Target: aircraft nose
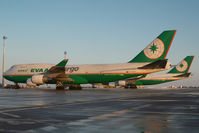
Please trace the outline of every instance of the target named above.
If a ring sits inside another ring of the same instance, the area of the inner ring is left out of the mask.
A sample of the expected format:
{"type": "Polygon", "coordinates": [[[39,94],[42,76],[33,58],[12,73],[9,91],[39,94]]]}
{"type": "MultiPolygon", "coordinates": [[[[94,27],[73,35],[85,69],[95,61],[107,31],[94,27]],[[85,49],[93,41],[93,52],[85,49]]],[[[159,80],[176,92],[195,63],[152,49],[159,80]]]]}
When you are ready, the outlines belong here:
{"type": "Polygon", "coordinates": [[[3,73],[3,76],[7,76],[8,75],[12,72],[13,68],[13,66],[7,70],[3,73]]]}

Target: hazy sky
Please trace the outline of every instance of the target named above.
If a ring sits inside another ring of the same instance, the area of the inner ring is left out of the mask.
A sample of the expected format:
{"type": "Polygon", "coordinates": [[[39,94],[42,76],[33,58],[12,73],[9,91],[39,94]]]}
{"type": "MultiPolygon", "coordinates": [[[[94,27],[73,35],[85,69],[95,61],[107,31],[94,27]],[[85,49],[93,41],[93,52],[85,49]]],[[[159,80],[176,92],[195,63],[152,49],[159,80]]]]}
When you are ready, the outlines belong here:
{"type": "MultiPolygon", "coordinates": [[[[38,63],[57,63],[64,58],[64,51],[67,51],[67,56],[69,59],[69,64],[89,64],[120,63],[127,62],[134,57],[164,30],[178,29],[170,50],[168,54],[168,59],[172,64],[176,64],[187,55],[196,55],[190,71],[195,75],[190,79],[172,83],[173,84],[178,84],[182,83],[186,85],[199,85],[199,73],[198,69],[199,65],[198,61],[199,49],[198,39],[199,37],[199,0],[169,0],[165,1],[161,0],[80,0],[0,0],[0,54],[0,62],[2,62],[2,36],[5,35],[9,38],[6,41],[6,69],[15,64],[38,63]]],[[[0,73],[2,73],[2,65],[0,65],[0,73]]]]}

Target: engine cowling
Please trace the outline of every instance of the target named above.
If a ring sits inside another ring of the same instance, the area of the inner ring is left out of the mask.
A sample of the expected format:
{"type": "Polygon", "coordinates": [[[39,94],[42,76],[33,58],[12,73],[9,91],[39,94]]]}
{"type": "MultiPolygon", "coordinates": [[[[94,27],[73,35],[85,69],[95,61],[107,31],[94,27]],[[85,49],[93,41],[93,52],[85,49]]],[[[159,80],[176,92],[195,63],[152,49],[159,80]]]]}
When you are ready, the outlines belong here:
{"type": "Polygon", "coordinates": [[[120,80],[122,81],[118,81],[118,85],[121,86],[125,86],[126,85],[126,81],[124,80],[120,80]]]}
{"type": "Polygon", "coordinates": [[[45,84],[43,76],[44,78],[44,75],[42,74],[35,74],[37,75],[33,75],[31,79],[32,83],[38,85],[40,85],[45,84]]]}
{"type": "Polygon", "coordinates": [[[26,82],[27,85],[33,87],[31,86],[35,87],[38,85],[33,83],[32,82],[31,78],[29,78],[26,82]]]}

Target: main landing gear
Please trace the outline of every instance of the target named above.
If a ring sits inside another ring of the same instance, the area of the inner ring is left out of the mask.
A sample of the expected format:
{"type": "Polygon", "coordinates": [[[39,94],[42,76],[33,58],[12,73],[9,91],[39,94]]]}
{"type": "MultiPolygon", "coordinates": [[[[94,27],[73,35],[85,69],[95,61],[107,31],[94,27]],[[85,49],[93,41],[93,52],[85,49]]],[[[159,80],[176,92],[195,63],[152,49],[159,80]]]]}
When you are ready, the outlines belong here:
{"type": "Polygon", "coordinates": [[[20,89],[20,87],[18,83],[16,83],[14,89],[20,89]]]}
{"type": "MultiPolygon", "coordinates": [[[[64,82],[58,81],[57,80],[56,86],[56,90],[64,90],[66,86],[62,83],[64,82]]],[[[72,84],[74,85],[69,85],[69,90],[82,90],[82,86],[81,88],[80,84],[72,84]]]]}
{"type": "Polygon", "coordinates": [[[61,81],[57,81],[56,86],[56,90],[64,90],[64,88],[65,88],[63,83],[61,81]]]}
{"type": "Polygon", "coordinates": [[[69,90],[82,90],[82,86],[81,88],[80,84],[74,84],[69,86],[69,90]]]}
{"type": "Polygon", "coordinates": [[[127,85],[123,88],[128,89],[137,89],[139,87],[135,85],[127,85]]]}
{"type": "Polygon", "coordinates": [[[15,83],[15,85],[9,85],[9,84],[5,86],[3,86],[3,88],[12,89],[20,89],[20,87],[18,83],[15,83]]]}

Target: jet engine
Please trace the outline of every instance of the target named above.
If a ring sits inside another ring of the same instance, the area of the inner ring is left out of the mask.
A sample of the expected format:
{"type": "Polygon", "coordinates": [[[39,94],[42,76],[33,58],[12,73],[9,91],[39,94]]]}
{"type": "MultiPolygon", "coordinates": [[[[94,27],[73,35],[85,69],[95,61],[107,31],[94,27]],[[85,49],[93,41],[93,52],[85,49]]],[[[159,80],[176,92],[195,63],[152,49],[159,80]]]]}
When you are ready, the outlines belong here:
{"type": "Polygon", "coordinates": [[[38,85],[40,85],[45,84],[44,80],[43,76],[44,78],[44,74],[35,74],[37,75],[33,75],[31,79],[32,83],[38,85]]]}
{"type": "Polygon", "coordinates": [[[120,80],[119,82],[118,80],[118,85],[121,86],[126,86],[126,81],[124,80],[120,80]]]}
{"type": "Polygon", "coordinates": [[[38,85],[33,83],[32,82],[30,77],[26,82],[27,85],[32,87],[36,87],[38,85]]]}

